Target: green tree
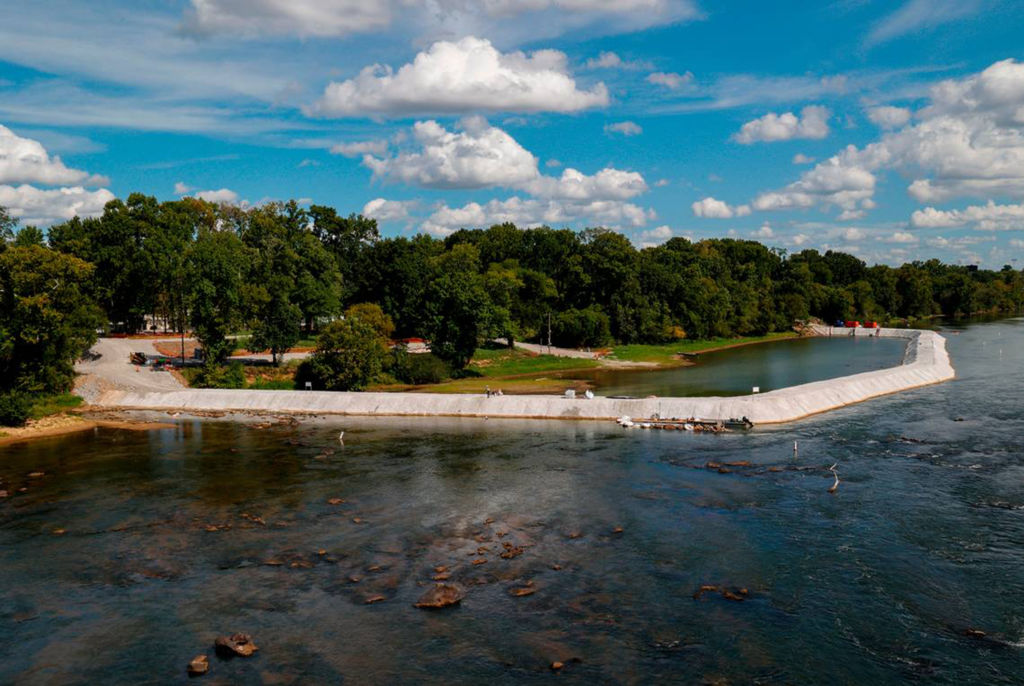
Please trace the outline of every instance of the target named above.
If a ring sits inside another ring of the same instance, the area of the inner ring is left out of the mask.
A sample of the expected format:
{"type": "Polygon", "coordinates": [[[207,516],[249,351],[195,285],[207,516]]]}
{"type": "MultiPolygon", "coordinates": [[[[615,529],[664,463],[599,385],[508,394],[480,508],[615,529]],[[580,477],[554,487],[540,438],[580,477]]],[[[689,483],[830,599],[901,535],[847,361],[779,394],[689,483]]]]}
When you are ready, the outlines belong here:
{"type": "Polygon", "coordinates": [[[382,341],[389,341],[396,328],[390,316],[383,312],[380,306],[374,303],[361,303],[349,307],[345,313],[345,317],[358,319],[372,327],[382,341]]]}
{"type": "Polygon", "coordinates": [[[45,237],[42,231],[35,226],[29,225],[17,232],[13,244],[20,247],[26,247],[34,245],[41,246],[45,245],[45,237]]]}
{"type": "Polygon", "coordinates": [[[84,291],[92,270],[91,265],[77,258],[37,245],[11,247],[0,253],[0,390],[7,392],[55,393],[70,390],[74,378],[73,363],[96,339],[95,331],[101,320],[101,313],[84,291]]]}
{"type": "Polygon", "coordinates": [[[425,330],[430,340],[431,350],[435,355],[448,363],[455,369],[463,369],[471,360],[483,334],[489,330],[493,316],[492,305],[484,286],[479,270],[479,252],[476,247],[468,244],[459,244],[433,261],[432,278],[428,285],[425,301],[425,330]]]}
{"type": "Polygon", "coordinates": [[[203,229],[190,249],[186,262],[189,289],[188,300],[190,319],[195,337],[201,343],[206,361],[210,364],[222,363],[227,358],[235,345],[228,337],[243,320],[243,301],[242,297],[243,271],[246,262],[243,245],[235,233],[229,230],[213,230],[203,229]]]}
{"type": "Polygon", "coordinates": [[[296,378],[299,383],[309,381],[318,390],[352,391],[361,390],[380,375],[387,352],[384,340],[372,326],[357,317],[351,317],[332,322],[325,326],[319,335],[316,350],[301,366],[296,378]]]}

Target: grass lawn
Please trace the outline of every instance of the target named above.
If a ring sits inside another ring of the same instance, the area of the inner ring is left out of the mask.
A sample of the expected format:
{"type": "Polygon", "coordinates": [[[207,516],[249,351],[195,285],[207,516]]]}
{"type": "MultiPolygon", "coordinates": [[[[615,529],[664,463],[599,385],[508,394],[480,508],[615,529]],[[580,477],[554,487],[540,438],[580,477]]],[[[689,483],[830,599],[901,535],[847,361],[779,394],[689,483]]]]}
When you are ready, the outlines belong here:
{"type": "Polygon", "coordinates": [[[652,362],[665,365],[679,364],[679,359],[675,356],[679,353],[696,353],[729,347],[794,338],[799,335],[793,332],[780,332],[757,337],[718,338],[703,340],[682,340],[674,343],[655,345],[643,345],[639,344],[614,346],[608,358],[611,359],[634,362],[652,362]]]}
{"type": "Polygon", "coordinates": [[[598,362],[586,359],[564,358],[548,355],[537,355],[521,350],[510,350],[506,347],[489,347],[479,347],[467,369],[471,373],[477,373],[483,377],[490,378],[523,375],[529,375],[548,372],[587,369],[599,366],[598,362]]]}
{"type": "Polygon", "coordinates": [[[50,395],[42,396],[34,400],[30,412],[30,418],[37,419],[47,416],[69,411],[79,406],[84,402],[82,398],[69,393],[50,395]]]}

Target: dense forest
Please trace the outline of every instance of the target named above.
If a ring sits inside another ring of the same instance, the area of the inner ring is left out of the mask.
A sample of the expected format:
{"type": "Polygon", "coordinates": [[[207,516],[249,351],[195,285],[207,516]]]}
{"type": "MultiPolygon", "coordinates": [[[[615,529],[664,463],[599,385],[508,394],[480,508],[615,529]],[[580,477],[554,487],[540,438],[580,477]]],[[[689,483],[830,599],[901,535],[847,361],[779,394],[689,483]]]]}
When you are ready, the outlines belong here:
{"type": "Polygon", "coordinates": [[[72,362],[93,340],[98,329],[131,334],[149,328],[195,331],[212,366],[225,360],[234,344],[229,334],[249,330],[248,347],[279,355],[337,321],[360,319],[365,325],[335,323],[329,337],[334,355],[356,347],[361,335],[429,338],[435,356],[456,371],[468,363],[481,340],[492,337],[553,342],[563,346],[602,346],[611,343],[660,343],[678,339],[758,335],[790,328],[795,320],[856,318],[886,321],[980,313],[1018,312],[1024,309],[1024,273],[1007,266],[995,271],[932,261],[870,266],[848,253],[807,250],[792,254],[748,240],[674,238],[660,246],[637,250],[625,236],[610,230],[522,229],[507,223],[480,230],[461,230],[441,240],[424,234],[381,238],[374,220],[359,215],[341,216],[331,207],[276,202],[248,208],[213,204],[192,198],[163,202],[141,194],[110,202],[100,218],[74,219],[42,231],[34,227],[20,227],[0,207],[0,393],[65,391],[73,381],[72,362]],[[364,316],[342,318],[347,310],[364,316]]]}

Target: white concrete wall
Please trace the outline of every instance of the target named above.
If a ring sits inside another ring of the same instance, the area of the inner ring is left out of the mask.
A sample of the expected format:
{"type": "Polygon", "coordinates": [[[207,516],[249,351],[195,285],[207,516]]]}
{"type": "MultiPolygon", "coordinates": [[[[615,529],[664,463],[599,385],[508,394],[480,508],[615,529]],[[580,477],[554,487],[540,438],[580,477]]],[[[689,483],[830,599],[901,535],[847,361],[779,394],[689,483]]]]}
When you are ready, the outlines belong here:
{"type": "MultiPolygon", "coordinates": [[[[262,413],[294,413],[359,415],[494,417],[569,419],[613,419],[624,415],[644,419],[657,413],[660,417],[719,419],[747,417],[756,424],[786,422],[880,396],[952,379],[956,375],[945,349],[945,339],[931,331],[892,329],[857,329],[853,335],[875,335],[909,339],[901,366],[796,386],[755,395],[735,397],[616,399],[598,397],[569,399],[547,395],[509,395],[491,398],[476,394],[382,393],[194,389],[170,392],[142,392],[108,391],[94,403],[103,407],[179,411],[248,411],[262,413]]],[[[834,329],[832,335],[850,335],[851,329],[834,329]]],[[[817,329],[818,335],[830,335],[830,326],[817,329]]]]}

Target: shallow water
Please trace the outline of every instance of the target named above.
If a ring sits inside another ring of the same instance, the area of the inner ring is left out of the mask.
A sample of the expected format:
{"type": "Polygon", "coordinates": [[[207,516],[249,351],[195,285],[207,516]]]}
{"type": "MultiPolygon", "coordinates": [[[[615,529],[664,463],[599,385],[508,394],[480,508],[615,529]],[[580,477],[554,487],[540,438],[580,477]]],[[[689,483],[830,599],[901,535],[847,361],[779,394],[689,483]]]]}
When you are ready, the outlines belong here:
{"type": "Polygon", "coordinates": [[[185,679],[185,665],[198,652],[212,655],[206,682],[497,683],[548,681],[552,660],[566,662],[560,678],[576,683],[943,683],[1020,683],[1024,630],[1024,454],[1020,439],[1024,425],[1024,320],[970,326],[947,340],[959,378],[954,382],[890,396],[785,426],[724,435],[623,431],[609,423],[455,420],[350,419],[258,429],[229,423],[190,421],[152,432],[105,431],[0,448],[0,479],[13,496],[0,500],[0,683],[166,683],[185,679]],[[459,607],[434,612],[412,607],[441,564],[468,593],[459,607]],[[234,631],[250,632],[261,649],[255,658],[226,662],[212,657],[213,638],[234,631]],[[712,592],[693,598],[702,583],[748,591],[740,602],[712,592]],[[524,550],[512,560],[498,557],[505,541],[524,550]],[[842,480],[836,495],[827,494],[834,462],[842,480]],[[722,474],[705,463],[747,462],[722,474]],[[536,588],[532,596],[512,597],[515,588],[536,588]],[[963,635],[967,628],[984,630],[984,639],[963,635]]]}
{"type": "Polygon", "coordinates": [[[765,392],[781,388],[900,365],[906,346],[906,340],[893,338],[850,337],[824,338],[815,337],[760,344],[701,354],[694,361],[695,365],[658,371],[642,370],[598,370],[590,375],[598,395],[628,395],[640,397],[651,395],[667,397],[730,396],[750,394],[754,386],[765,392]]]}

